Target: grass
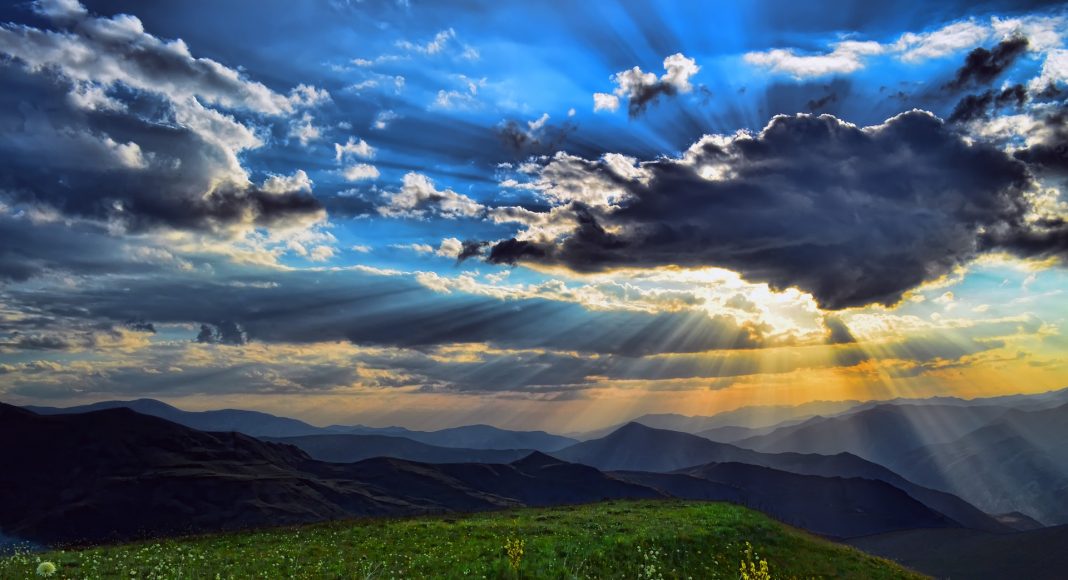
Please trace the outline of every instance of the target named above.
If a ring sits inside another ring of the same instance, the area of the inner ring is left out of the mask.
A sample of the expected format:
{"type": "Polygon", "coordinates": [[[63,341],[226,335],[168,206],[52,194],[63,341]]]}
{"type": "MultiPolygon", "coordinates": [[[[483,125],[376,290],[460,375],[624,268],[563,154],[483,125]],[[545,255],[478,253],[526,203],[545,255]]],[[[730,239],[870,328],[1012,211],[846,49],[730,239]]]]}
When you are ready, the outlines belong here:
{"type": "Polygon", "coordinates": [[[34,578],[41,562],[53,562],[57,569],[52,578],[165,578],[169,579],[260,578],[680,578],[855,578],[862,579],[921,578],[894,564],[785,526],[759,513],[731,504],[683,501],[639,501],[547,508],[531,508],[479,514],[391,519],[358,519],[303,526],[198,536],[33,554],[22,554],[0,559],[0,578],[34,578]],[[763,567],[765,561],[768,576],[756,576],[763,567]]]}

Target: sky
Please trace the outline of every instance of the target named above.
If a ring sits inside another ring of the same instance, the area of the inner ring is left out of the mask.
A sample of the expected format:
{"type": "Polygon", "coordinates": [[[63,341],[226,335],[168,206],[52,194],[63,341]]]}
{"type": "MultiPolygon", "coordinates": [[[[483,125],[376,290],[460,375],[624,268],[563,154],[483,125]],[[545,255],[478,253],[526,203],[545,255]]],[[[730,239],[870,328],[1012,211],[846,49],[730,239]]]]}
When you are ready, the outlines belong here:
{"type": "Polygon", "coordinates": [[[784,2],[543,2],[376,0],[173,2],[39,0],[3,3],[0,14],[0,400],[55,406],[150,396],[189,409],[240,407],[296,417],[310,422],[435,428],[474,423],[569,432],[602,427],[651,411],[706,415],[743,406],[948,395],[970,398],[1068,387],[1068,270],[1068,12],[1061,3],[1006,1],[784,2]]]}

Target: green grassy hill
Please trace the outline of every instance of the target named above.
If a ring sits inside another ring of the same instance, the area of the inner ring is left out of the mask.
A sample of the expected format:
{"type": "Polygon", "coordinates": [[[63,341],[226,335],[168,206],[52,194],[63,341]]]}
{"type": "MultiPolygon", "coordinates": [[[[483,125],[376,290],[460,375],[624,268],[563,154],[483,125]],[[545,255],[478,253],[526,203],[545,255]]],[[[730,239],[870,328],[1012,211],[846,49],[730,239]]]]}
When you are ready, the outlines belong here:
{"type": "Polygon", "coordinates": [[[538,509],[531,508],[471,515],[337,521],[323,524],[180,538],[38,554],[22,554],[0,559],[0,578],[33,578],[41,562],[51,562],[57,569],[52,578],[411,578],[740,578],[743,561],[750,579],[778,578],[920,578],[899,566],[785,526],[758,513],[732,504],[673,501],[640,501],[538,509]],[[765,562],[770,576],[760,576],[761,563],[765,562]]]}

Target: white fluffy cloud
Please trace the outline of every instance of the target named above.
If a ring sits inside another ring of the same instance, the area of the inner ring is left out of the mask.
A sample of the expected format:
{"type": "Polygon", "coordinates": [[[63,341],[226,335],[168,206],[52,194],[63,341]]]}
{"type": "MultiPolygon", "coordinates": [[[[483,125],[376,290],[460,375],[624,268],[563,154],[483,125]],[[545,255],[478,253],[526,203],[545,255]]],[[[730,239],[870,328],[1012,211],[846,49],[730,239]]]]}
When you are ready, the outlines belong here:
{"type": "Polygon", "coordinates": [[[619,98],[614,95],[607,93],[594,93],[593,97],[594,103],[594,112],[604,111],[615,112],[618,108],[620,103],[619,98]]]}
{"type": "Polygon", "coordinates": [[[298,170],[291,175],[271,175],[261,184],[261,190],[268,193],[285,193],[299,191],[310,193],[312,190],[313,182],[304,170],[298,170]]]}
{"type": "Polygon", "coordinates": [[[335,160],[340,163],[352,157],[357,157],[363,159],[369,159],[374,157],[375,153],[375,149],[362,139],[349,137],[345,144],[334,143],[335,153],[335,160]]]}
{"type": "Polygon", "coordinates": [[[376,179],[380,176],[380,172],[374,165],[362,163],[345,166],[342,170],[342,174],[345,179],[350,182],[376,179]]]}
{"type": "Polygon", "coordinates": [[[411,171],[403,177],[403,183],[400,190],[385,195],[385,204],[377,208],[381,215],[389,217],[425,217],[432,214],[451,219],[466,217],[480,217],[485,211],[485,207],[472,199],[450,189],[438,190],[427,176],[411,171]]]}
{"type": "Polygon", "coordinates": [[[850,39],[832,43],[828,53],[803,53],[791,48],[780,48],[746,53],[742,58],[746,63],[766,69],[771,72],[801,78],[817,77],[834,74],[849,74],[865,67],[869,58],[880,55],[892,55],[903,62],[914,63],[947,56],[982,45],[987,42],[1003,40],[1016,36],[1028,37],[1030,50],[1043,52],[1062,46],[1066,33],[1066,19],[1062,16],[1031,16],[1019,18],[1001,18],[994,16],[987,22],[971,19],[954,22],[937,29],[920,33],[906,32],[892,42],[886,43],[850,39]]]}
{"type": "Polygon", "coordinates": [[[50,0],[35,5],[39,13],[58,20],[77,18],[79,23],[70,30],[54,31],[11,25],[0,26],[0,52],[19,59],[30,70],[53,69],[71,80],[106,88],[119,84],[135,89],[165,96],[174,101],[187,101],[195,98],[204,104],[244,109],[271,115],[291,113],[298,107],[317,104],[328,98],[327,92],[301,84],[289,97],[274,91],[263,84],[246,78],[241,72],[211,59],[194,57],[182,39],[167,41],[146,32],[140,18],[121,13],[110,18],[90,16],[82,4],[69,0],[50,0]]]}
{"type": "Polygon", "coordinates": [[[641,112],[647,104],[655,100],[660,96],[691,92],[693,87],[689,80],[701,70],[695,60],[680,53],[676,53],[665,58],[663,64],[665,71],[659,78],[653,72],[643,72],[639,66],[612,75],[612,81],[617,85],[612,93],[594,93],[594,111],[617,111],[622,99],[628,100],[628,111],[633,116],[641,112]]]}
{"type": "Polygon", "coordinates": [[[764,52],[750,52],[743,56],[746,63],[765,68],[776,73],[785,74],[799,78],[832,74],[844,74],[854,72],[864,66],[863,59],[868,56],[882,53],[887,49],[876,42],[843,41],[833,45],[833,49],[830,53],[817,55],[801,55],[790,49],[775,49],[764,52]]]}
{"type": "Polygon", "coordinates": [[[1034,91],[1041,91],[1052,85],[1068,82],[1068,50],[1064,49],[1051,50],[1047,55],[1042,67],[1040,75],[1032,80],[1029,85],[1029,88],[1034,91]]]}

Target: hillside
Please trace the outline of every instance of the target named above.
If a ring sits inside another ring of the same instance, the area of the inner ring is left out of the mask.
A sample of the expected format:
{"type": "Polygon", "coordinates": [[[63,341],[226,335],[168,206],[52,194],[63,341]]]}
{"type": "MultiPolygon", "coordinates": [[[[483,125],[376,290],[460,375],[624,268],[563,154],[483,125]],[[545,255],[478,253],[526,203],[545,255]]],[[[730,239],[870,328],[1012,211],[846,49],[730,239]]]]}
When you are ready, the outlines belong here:
{"type": "Polygon", "coordinates": [[[661,497],[657,491],[618,480],[587,466],[570,464],[537,453],[513,464],[464,464],[436,465],[381,458],[350,464],[317,462],[295,447],[262,441],[237,433],[206,433],[123,408],[45,416],[0,403],[0,454],[8,468],[0,471],[0,529],[7,535],[43,543],[101,541],[289,523],[301,523],[361,515],[391,515],[495,509],[518,506],[597,501],[604,499],[661,497]]]}
{"type": "Polygon", "coordinates": [[[894,564],[786,527],[754,511],[728,504],[667,501],[601,503],[583,506],[516,510],[461,516],[337,521],[326,524],[164,540],[72,551],[16,556],[0,560],[0,578],[32,577],[40,559],[55,563],[60,570],[53,578],[179,576],[183,577],[360,578],[451,578],[466,577],[515,578],[736,578],[742,561],[765,561],[773,578],[829,577],[881,580],[921,578],[894,564]],[[515,571],[505,548],[511,542],[519,542],[522,551],[514,550],[515,571]],[[750,555],[746,555],[746,543],[753,545],[750,555]]]}

